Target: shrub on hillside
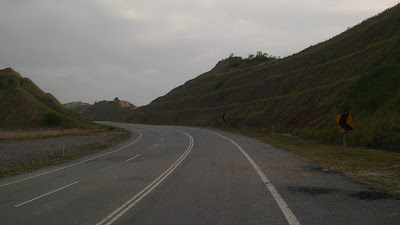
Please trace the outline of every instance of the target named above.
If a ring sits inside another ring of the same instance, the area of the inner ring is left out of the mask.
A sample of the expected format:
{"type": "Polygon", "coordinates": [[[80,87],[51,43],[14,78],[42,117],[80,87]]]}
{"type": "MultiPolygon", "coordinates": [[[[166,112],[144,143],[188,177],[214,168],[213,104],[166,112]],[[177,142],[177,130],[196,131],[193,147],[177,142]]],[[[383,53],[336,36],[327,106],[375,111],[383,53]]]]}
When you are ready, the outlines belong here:
{"type": "Polygon", "coordinates": [[[49,114],[45,114],[43,119],[43,123],[46,125],[51,126],[56,126],[61,125],[61,118],[58,114],[54,113],[47,113],[49,114]]]}

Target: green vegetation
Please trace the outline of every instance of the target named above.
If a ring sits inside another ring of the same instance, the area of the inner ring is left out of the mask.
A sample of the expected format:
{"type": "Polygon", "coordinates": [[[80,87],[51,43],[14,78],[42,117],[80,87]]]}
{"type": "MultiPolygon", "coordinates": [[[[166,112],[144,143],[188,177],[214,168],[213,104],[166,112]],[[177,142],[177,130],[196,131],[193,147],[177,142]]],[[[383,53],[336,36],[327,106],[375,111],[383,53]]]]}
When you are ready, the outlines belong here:
{"type": "Polygon", "coordinates": [[[50,126],[57,126],[61,125],[61,117],[55,113],[47,113],[49,114],[45,114],[44,117],[43,121],[45,125],[50,126]]]}
{"type": "Polygon", "coordinates": [[[348,144],[354,147],[359,146],[400,152],[400,7],[397,5],[324,42],[306,49],[294,55],[281,59],[263,54],[251,55],[245,59],[231,55],[230,57],[219,62],[213,69],[174,89],[166,95],[158,98],[148,105],[134,111],[128,121],[139,123],[188,125],[197,126],[224,126],[234,128],[252,128],[263,129],[275,126],[278,132],[292,133],[308,139],[330,144],[340,144],[342,139],[338,133],[334,118],[335,114],[351,111],[355,122],[356,130],[348,133],[348,144]],[[228,122],[223,125],[219,115],[226,112],[228,116],[228,122]]]}
{"type": "Polygon", "coordinates": [[[234,129],[222,129],[227,131],[255,138],[279,148],[287,150],[303,157],[320,165],[345,175],[361,182],[366,183],[374,187],[387,191],[400,197],[400,153],[395,153],[369,149],[355,148],[349,148],[345,155],[343,151],[343,146],[339,145],[325,145],[282,134],[277,134],[273,137],[271,133],[256,130],[234,129]]]}
{"type": "Polygon", "coordinates": [[[24,78],[19,74],[10,68],[0,70],[0,128],[7,130],[34,129],[50,127],[57,128],[83,128],[87,129],[98,128],[99,126],[86,119],[74,111],[64,108],[60,102],[52,95],[44,92],[38,87],[29,78],[24,78]]]}
{"type": "Polygon", "coordinates": [[[233,52],[229,57],[218,62],[219,63],[215,66],[214,71],[221,72],[230,72],[236,70],[245,68],[267,62],[278,59],[274,56],[270,56],[266,53],[264,53],[260,51],[259,51],[255,54],[257,55],[251,54],[246,58],[243,58],[238,56],[234,56],[233,52]]]}

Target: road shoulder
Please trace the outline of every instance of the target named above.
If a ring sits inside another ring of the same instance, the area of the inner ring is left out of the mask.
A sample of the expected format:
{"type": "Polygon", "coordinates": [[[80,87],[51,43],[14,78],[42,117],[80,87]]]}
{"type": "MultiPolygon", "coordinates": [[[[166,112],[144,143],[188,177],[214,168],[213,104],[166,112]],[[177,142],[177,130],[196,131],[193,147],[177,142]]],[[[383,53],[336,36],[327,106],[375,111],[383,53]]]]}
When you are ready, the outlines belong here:
{"type": "Polygon", "coordinates": [[[400,153],[390,152],[372,149],[354,148],[350,147],[345,154],[342,146],[326,145],[313,142],[288,135],[278,134],[273,135],[269,133],[254,130],[236,129],[223,129],[226,131],[250,137],[284,150],[291,152],[319,165],[322,170],[330,171],[339,173],[357,181],[364,183],[381,191],[400,197],[400,153]]]}
{"type": "Polygon", "coordinates": [[[130,137],[130,132],[122,129],[112,129],[106,129],[100,132],[91,133],[87,133],[84,135],[67,135],[58,137],[33,139],[34,140],[24,140],[12,142],[10,141],[0,143],[0,179],[2,178],[9,177],[28,172],[34,171],[38,169],[62,163],[88,155],[95,153],[118,144],[126,140],[130,137]]]}

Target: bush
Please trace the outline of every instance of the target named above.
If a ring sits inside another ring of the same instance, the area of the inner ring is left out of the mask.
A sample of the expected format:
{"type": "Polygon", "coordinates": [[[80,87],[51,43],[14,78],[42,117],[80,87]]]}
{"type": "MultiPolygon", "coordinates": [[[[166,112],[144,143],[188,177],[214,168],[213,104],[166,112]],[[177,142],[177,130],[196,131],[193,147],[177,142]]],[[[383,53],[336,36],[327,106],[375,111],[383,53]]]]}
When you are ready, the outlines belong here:
{"type": "Polygon", "coordinates": [[[58,114],[54,113],[49,113],[45,115],[44,116],[43,121],[45,125],[54,126],[55,126],[61,125],[61,118],[58,114]]]}

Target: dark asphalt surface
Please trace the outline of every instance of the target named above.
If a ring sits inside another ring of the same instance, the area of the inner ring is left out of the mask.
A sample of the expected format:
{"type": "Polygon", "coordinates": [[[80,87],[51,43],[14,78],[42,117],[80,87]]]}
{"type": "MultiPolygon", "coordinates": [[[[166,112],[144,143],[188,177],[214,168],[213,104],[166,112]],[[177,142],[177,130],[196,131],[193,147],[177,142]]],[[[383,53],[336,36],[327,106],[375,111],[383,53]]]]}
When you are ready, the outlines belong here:
{"type": "Polygon", "coordinates": [[[112,123],[132,131],[132,135],[129,140],[114,147],[84,158],[33,172],[0,180],[0,224],[169,224],[372,224],[400,224],[400,200],[309,162],[300,157],[247,137],[218,131],[213,131],[226,137],[230,140],[209,132],[209,130],[183,127],[156,126],[112,123]],[[234,143],[241,147],[258,166],[271,183],[264,183],[253,166],[234,143]],[[289,223],[284,215],[289,211],[294,214],[296,220],[289,223]],[[286,204],[287,208],[279,207],[277,196],[286,204]],[[276,193],[267,188],[271,186],[276,189],[276,193]]]}

